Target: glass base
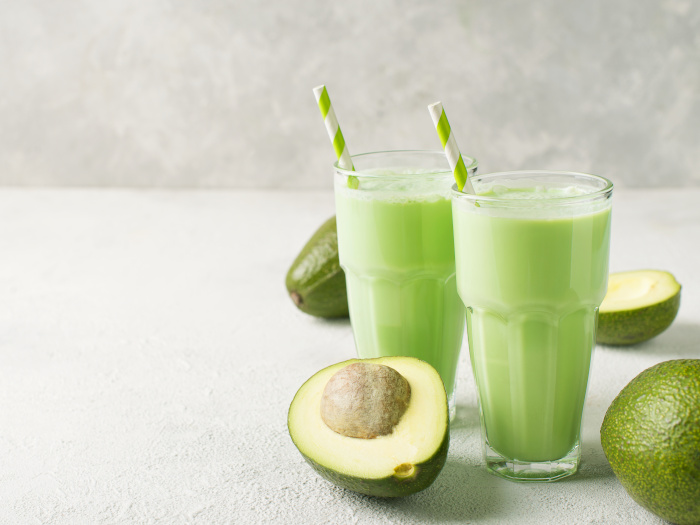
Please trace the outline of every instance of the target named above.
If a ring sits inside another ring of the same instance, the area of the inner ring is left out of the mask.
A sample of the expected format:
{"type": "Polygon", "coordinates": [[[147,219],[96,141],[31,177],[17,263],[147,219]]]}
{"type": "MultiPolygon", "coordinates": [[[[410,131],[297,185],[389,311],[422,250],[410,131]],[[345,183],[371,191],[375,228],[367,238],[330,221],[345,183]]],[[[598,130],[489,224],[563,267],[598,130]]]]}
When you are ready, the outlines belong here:
{"type": "Polygon", "coordinates": [[[531,482],[552,482],[573,475],[577,471],[580,460],[580,442],[578,441],[565,457],[551,461],[533,462],[514,460],[503,457],[486,443],[482,446],[487,470],[493,474],[512,481],[531,482]]]}

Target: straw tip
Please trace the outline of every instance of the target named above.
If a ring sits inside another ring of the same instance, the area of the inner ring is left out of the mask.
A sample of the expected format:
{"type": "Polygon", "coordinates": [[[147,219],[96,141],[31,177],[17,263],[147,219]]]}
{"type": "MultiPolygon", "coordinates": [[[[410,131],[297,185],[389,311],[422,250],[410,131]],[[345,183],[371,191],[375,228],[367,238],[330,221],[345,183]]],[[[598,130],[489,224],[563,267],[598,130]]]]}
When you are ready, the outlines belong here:
{"type": "Polygon", "coordinates": [[[439,101],[432,104],[428,105],[428,109],[432,119],[436,126],[444,110],[443,109],[442,103],[439,101]]]}
{"type": "Polygon", "coordinates": [[[313,92],[318,96],[320,95],[325,88],[326,87],[324,83],[320,85],[313,88],[313,92]]]}

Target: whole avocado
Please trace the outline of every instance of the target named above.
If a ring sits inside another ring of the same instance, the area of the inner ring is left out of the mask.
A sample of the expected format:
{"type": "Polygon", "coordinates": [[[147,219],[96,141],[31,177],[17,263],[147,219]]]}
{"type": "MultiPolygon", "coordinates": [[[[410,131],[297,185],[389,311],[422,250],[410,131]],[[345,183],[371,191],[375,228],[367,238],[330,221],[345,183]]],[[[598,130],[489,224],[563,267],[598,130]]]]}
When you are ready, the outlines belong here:
{"type": "Polygon", "coordinates": [[[336,220],[334,215],[321,225],[305,245],[292,264],[286,276],[286,287],[289,295],[294,303],[301,311],[314,316],[326,318],[346,317],[349,315],[345,276],[339,262],[336,220]]]}
{"type": "Polygon", "coordinates": [[[630,496],[638,503],[663,519],[678,525],[700,524],[700,359],[685,359],[662,362],[640,373],[620,392],[607,411],[601,429],[601,443],[605,454],[614,472],[630,496]]]}

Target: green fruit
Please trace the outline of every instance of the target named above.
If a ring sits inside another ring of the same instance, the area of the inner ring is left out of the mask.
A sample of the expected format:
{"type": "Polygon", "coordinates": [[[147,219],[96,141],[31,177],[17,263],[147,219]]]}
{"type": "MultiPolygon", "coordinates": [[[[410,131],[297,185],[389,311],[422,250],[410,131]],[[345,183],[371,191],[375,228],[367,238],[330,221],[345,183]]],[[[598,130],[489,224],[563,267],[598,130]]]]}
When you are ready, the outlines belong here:
{"type": "Polygon", "coordinates": [[[313,235],[303,248],[292,264],[286,276],[286,288],[295,305],[304,312],[314,316],[327,318],[348,317],[348,306],[345,276],[339,262],[336,220],[334,215],[322,225],[313,235]]]}
{"type": "Polygon", "coordinates": [[[321,476],[343,488],[360,493],[380,497],[395,497],[413,494],[430,486],[445,464],[449,443],[449,424],[447,398],[441,378],[432,366],[416,358],[395,356],[372,359],[355,359],[335,364],[316,373],[299,389],[290,406],[288,417],[288,427],[291,438],[305,459],[321,476]]]}
{"type": "Polygon", "coordinates": [[[675,318],[679,309],[681,286],[670,273],[656,270],[640,270],[610,274],[607,293],[599,309],[597,340],[598,344],[619,345],[629,345],[639,343],[655,337],[668,328],[675,318]]]}
{"type": "Polygon", "coordinates": [[[601,444],[612,469],[630,496],[638,503],[663,519],[679,525],[700,524],[700,359],[687,359],[662,362],[644,371],[635,378],[620,392],[607,411],[601,429],[601,444]]]}

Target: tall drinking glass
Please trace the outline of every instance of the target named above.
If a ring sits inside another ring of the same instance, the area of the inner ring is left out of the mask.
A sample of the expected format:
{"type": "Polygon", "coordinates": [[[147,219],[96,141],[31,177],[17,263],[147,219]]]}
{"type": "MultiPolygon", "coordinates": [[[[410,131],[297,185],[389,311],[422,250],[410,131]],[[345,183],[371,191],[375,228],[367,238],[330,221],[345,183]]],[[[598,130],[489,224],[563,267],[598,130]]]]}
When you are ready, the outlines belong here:
{"type": "Polygon", "coordinates": [[[596,331],[598,309],[606,292],[609,250],[612,182],[598,176],[567,172],[530,171],[488,174],[472,178],[476,195],[452,190],[458,289],[467,311],[467,328],[471,362],[478,391],[484,457],[488,469],[498,475],[515,480],[551,481],[574,473],[579,465],[581,419],[596,331]]]}
{"type": "MultiPolygon", "coordinates": [[[[386,356],[412,356],[428,362],[441,374],[448,397],[451,417],[455,414],[454,393],[456,372],[464,331],[464,308],[456,291],[453,226],[450,193],[454,178],[443,152],[421,151],[389,151],[352,156],[356,171],[348,171],[335,166],[335,194],[340,264],[345,271],[350,315],[358,357],[363,358],[386,356]]],[[[477,163],[473,158],[463,157],[470,173],[475,174],[477,163]]]]}

